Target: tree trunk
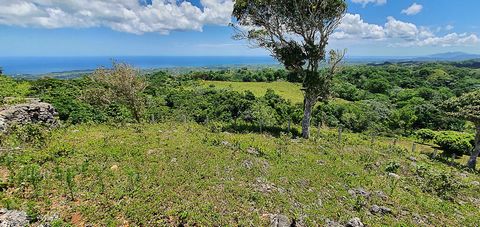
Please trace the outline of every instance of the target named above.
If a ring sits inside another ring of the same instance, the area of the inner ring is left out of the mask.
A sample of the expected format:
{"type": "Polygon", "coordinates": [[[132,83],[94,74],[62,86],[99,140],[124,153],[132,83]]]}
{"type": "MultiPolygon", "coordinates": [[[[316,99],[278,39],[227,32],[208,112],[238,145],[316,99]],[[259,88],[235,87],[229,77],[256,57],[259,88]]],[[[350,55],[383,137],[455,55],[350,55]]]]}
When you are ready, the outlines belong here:
{"type": "Polygon", "coordinates": [[[480,152],[480,122],[478,122],[474,125],[476,125],[476,129],[475,146],[474,150],[472,153],[467,165],[468,165],[469,168],[474,169],[476,168],[477,157],[479,156],[480,152]]]}
{"type": "Polygon", "coordinates": [[[315,100],[314,100],[307,95],[305,95],[304,106],[304,116],[302,122],[302,137],[306,139],[308,139],[310,135],[310,123],[311,119],[312,109],[315,103],[315,100]]]}

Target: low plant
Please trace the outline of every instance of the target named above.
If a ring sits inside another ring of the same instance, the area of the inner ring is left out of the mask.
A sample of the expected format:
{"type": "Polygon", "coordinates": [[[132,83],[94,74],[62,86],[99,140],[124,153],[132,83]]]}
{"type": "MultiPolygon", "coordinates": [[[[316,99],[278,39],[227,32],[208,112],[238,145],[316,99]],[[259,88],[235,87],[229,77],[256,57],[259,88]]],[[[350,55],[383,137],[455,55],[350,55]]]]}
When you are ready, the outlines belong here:
{"type": "Polygon", "coordinates": [[[420,129],[415,132],[415,136],[422,142],[424,143],[429,142],[433,140],[437,134],[436,132],[430,129],[420,129]]]}
{"type": "Polygon", "coordinates": [[[9,133],[15,141],[20,144],[28,144],[38,148],[44,147],[47,143],[50,138],[51,134],[50,129],[44,125],[40,124],[29,123],[24,125],[14,125],[9,129],[9,133]]]}
{"type": "Polygon", "coordinates": [[[474,138],[473,134],[462,133],[458,132],[450,131],[442,131],[437,133],[434,139],[434,143],[438,145],[444,152],[444,154],[449,156],[453,154],[460,156],[467,154],[472,150],[474,142],[474,138]]]}
{"type": "Polygon", "coordinates": [[[425,166],[420,165],[416,169],[415,174],[419,183],[421,188],[424,192],[434,194],[443,199],[448,200],[453,200],[457,195],[462,187],[462,184],[451,174],[446,172],[440,171],[435,171],[425,166]]]}
{"type": "Polygon", "coordinates": [[[392,161],[388,163],[385,169],[386,172],[391,173],[396,173],[400,167],[401,167],[399,163],[392,161]]]}

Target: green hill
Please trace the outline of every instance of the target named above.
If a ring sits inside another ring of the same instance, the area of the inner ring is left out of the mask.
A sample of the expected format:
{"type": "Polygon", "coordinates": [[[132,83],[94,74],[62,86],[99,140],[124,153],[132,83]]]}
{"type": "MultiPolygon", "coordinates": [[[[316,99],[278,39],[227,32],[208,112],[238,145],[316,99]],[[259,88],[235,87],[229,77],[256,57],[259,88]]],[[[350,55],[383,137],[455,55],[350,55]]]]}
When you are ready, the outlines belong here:
{"type": "MultiPolygon", "coordinates": [[[[336,130],[323,129],[321,133],[314,132],[312,140],[293,139],[286,135],[274,137],[268,134],[219,132],[214,122],[204,126],[193,123],[168,122],[160,124],[124,125],[118,127],[105,125],[80,125],[54,130],[51,135],[40,133],[36,138],[47,142],[44,147],[38,147],[38,141],[24,147],[23,151],[1,152],[2,204],[6,208],[27,210],[33,220],[45,214],[58,214],[60,220],[55,224],[132,226],[267,226],[273,214],[282,214],[306,226],[324,225],[329,221],[344,223],[357,216],[367,226],[474,226],[480,222],[480,204],[478,195],[480,176],[445,164],[442,159],[430,159],[431,148],[418,145],[415,152],[411,152],[411,141],[403,140],[394,146],[391,138],[377,138],[374,142],[366,135],[345,133],[339,144],[336,130]]],[[[16,147],[14,138],[5,139],[7,147],[16,147]]]]}

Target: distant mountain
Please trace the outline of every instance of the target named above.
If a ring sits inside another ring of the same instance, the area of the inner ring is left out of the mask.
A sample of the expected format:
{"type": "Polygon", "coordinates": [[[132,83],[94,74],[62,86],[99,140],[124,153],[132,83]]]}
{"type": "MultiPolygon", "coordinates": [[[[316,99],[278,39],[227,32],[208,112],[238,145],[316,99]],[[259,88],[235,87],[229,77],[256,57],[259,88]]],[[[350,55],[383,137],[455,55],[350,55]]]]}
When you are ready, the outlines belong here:
{"type": "Polygon", "coordinates": [[[462,61],[474,59],[480,59],[480,55],[478,54],[473,54],[461,52],[448,52],[446,53],[442,53],[425,56],[421,57],[417,57],[410,60],[421,61],[462,61]]]}
{"type": "Polygon", "coordinates": [[[446,62],[458,62],[470,60],[475,60],[476,62],[480,61],[480,54],[473,54],[461,52],[447,52],[445,53],[441,53],[423,56],[347,56],[345,61],[351,64],[371,64],[373,65],[389,63],[410,63],[433,62],[437,61],[446,62]]]}

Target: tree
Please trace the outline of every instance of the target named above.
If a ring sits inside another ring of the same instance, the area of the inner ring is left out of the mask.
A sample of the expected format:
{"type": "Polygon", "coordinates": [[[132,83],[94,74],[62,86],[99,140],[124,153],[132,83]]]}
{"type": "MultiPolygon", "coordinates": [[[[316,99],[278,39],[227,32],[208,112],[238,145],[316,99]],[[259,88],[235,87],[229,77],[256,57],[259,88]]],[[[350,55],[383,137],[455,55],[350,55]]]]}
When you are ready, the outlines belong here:
{"type": "Polygon", "coordinates": [[[93,83],[94,87],[86,90],[83,95],[83,98],[91,104],[96,105],[109,105],[115,103],[125,105],[131,113],[137,122],[141,121],[142,112],[144,105],[143,93],[148,84],[145,78],[140,76],[139,71],[127,64],[113,63],[113,69],[99,68],[89,77],[93,83]]]}
{"type": "Polygon", "coordinates": [[[233,14],[237,21],[235,26],[237,33],[234,38],[239,39],[246,39],[256,46],[267,49],[271,55],[284,65],[286,69],[300,76],[303,83],[304,99],[304,114],[302,122],[302,136],[308,139],[312,109],[318,100],[326,101],[330,95],[332,78],[346,52],[330,51],[328,62],[330,67],[321,69],[321,63],[327,59],[326,48],[329,38],[341,21],[346,11],[346,5],[345,0],[237,0],[234,7],[233,14]]]}
{"type": "Polygon", "coordinates": [[[446,103],[447,110],[451,115],[473,122],[475,126],[476,130],[475,143],[475,147],[467,164],[469,168],[475,169],[476,165],[477,159],[480,153],[480,88],[472,92],[467,93],[459,97],[450,99],[446,103]]]}

